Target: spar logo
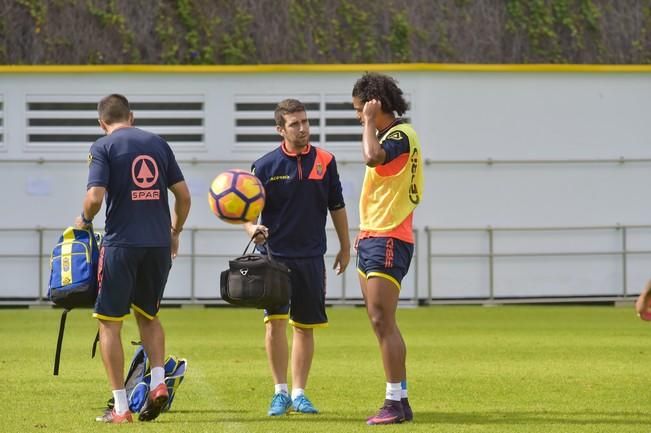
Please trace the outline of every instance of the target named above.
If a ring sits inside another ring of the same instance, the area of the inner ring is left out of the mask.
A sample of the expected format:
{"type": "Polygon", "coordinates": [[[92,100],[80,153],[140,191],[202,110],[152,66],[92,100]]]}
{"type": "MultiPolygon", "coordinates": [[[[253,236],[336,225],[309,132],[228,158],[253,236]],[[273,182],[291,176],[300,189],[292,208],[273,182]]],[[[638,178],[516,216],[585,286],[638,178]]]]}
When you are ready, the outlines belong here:
{"type": "Polygon", "coordinates": [[[133,182],[139,189],[131,191],[131,196],[132,200],[158,200],[160,197],[160,189],[150,189],[157,182],[159,175],[159,171],[155,160],[151,157],[147,155],[140,155],[133,160],[131,171],[131,174],[133,182]]]}

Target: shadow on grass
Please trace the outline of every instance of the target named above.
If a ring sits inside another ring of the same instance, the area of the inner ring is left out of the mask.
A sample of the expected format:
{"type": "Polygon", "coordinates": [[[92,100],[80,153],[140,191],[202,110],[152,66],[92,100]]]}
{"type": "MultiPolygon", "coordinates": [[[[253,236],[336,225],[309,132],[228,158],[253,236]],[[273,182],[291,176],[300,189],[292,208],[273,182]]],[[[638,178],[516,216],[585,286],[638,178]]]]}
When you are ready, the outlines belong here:
{"type": "MultiPolygon", "coordinates": [[[[174,410],[171,412],[167,412],[170,414],[211,414],[209,413],[217,414],[240,413],[247,413],[247,411],[239,409],[240,410],[232,409],[200,409],[196,410],[174,410]]],[[[162,414],[165,415],[165,413],[162,414]]]]}
{"type": "MultiPolygon", "coordinates": [[[[415,413],[413,424],[418,425],[428,424],[435,425],[541,425],[549,424],[572,425],[651,425],[651,420],[646,412],[608,412],[586,411],[565,412],[561,411],[506,411],[465,413],[461,412],[419,412],[415,413]]],[[[182,415],[178,417],[170,417],[163,415],[156,422],[168,424],[181,423],[204,423],[208,422],[227,423],[276,423],[290,428],[292,424],[315,423],[341,423],[364,424],[366,418],[358,413],[305,415],[293,414],[278,417],[260,416],[229,416],[229,414],[241,414],[248,412],[244,410],[183,410],[169,413],[182,415]],[[210,419],[194,417],[187,419],[186,414],[213,414],[215,418],[210,419]]]]}
{"type": "Polygon", "coordinates": [[[622,412],[588,411],[507,411],[465,413],[461,412],[419,412],[414,414],[414,422],[432,424],[491,425],[504,424],[511,425],[525,424],[529,425],[542,424],[560,424],[583,425],[587,424],[622,425],[651,425],[651,420],[648,413],[642,412],[622,412]]]}
{"type": "MultiPolygon", "coordinates": [[[[162,416],[156,420],[157,422],[173,424],[177,422],[190,423],[194,422],[199,423],[211,422],[224,423],[276,423],[280,425],[286,425],[289,431],[291,424],[314,423],[351,422],[356,424],[363,423],[363,419],[359,418],[346,418],[341,416],[319,414],[315,415],[292,415],[273,417],[269,416],[247,417],[218,417],[218,419],[199,419],[194,418],[190,419],[166,419],[162,416]]],[[[217,416],[221,414],[228,413],[228,411],[211,411],[217,416]]]]}

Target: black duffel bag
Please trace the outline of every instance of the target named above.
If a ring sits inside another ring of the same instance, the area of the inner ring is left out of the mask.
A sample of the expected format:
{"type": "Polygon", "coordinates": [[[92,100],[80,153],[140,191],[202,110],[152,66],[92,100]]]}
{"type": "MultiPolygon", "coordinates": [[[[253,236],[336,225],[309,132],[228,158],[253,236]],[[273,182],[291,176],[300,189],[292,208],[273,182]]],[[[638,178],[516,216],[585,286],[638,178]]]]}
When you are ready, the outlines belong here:
{"type": "Polygon", "coordinates": [[[255,232],[241,256],[229,261],[229,268],[220,274],[220,288],[221,298],[232,305],[265,309],[289,304],[291,292],[290,269],[283,264],[273,259],[267,245],[266,254],[247,254],[247,250],[255,238],[261,232],[255,232]]]}

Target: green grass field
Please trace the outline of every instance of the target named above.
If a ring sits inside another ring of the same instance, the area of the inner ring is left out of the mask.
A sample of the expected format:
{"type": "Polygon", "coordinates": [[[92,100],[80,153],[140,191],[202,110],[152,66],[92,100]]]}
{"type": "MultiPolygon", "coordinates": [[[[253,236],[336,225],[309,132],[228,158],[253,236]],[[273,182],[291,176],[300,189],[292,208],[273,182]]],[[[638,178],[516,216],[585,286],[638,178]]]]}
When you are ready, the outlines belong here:
{"type": "MultiPolygon", "coordinates": [[[[152,423],[114,426],[94,422],[110,394],[100,358],[90,359],[90,347],[97,327],[87,310],[76,310],[69,314],[62,356],[60,377],[51,376],[60,311],[48,309],[0,309],[0,363],[5,373],[0,391],[0,432],[77,432],[102,431],[204,432],[364,432],[372,430],[422,432],[651,432],[651,373],[645,368],[651,361],[651,326],[637,319],[631,308],[588,306],[505,306],[492,308],[448,306],[399,310],[399,322],[408,347],[409,396],[416,417],[413,423],[390,426],[366,426],[364,420],[383,402],[385,385],[376,342],[362,308],[329,308],[330,328],[317,331],[317,349],[307,393],[322,412],[318,415],[293,415],[271,419],[265,415],[273,389],[263,347],[263,328],[260,311],[225,308],[165,309],[160,314],[167,332],[168,352],[188,359],[188,373],[171,410],[152,423]]],[[[128,359],[134,351],[127,341],[138,337],[134,319],[127,321],[123,332],[128,359]]]]}

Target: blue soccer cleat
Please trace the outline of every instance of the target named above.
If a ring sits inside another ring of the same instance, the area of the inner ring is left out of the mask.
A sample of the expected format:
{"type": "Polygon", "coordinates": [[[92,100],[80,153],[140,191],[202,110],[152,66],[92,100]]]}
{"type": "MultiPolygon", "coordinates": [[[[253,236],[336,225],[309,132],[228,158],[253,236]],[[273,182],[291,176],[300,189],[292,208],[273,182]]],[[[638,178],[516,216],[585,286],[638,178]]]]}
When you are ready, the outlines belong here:
{"type": "Polygon", "coordinates": [[[311,401],[304,395],[300,395],[295,399],[294,399],[292,404],[295,412],[309,414],[317,414],[318,410],[314,407],[311,401]]]}
{"type": "Polygon", "coordinates": [[[277,392],[273,397],[269,408],[268,415],[271,416],[276,416],[285,415],[289,410],[292,404],[291,397],[290,399],[289,395],[283,392],[277,392]]]}

